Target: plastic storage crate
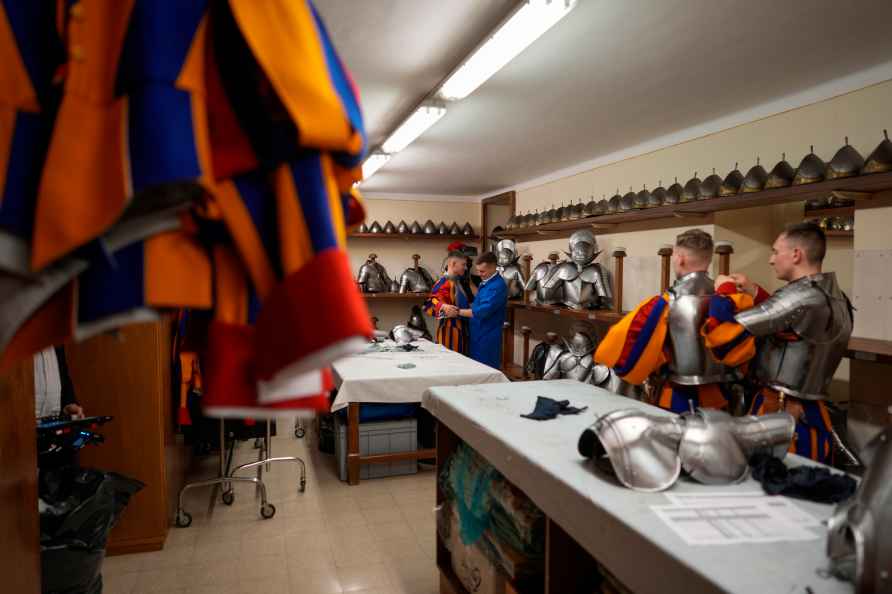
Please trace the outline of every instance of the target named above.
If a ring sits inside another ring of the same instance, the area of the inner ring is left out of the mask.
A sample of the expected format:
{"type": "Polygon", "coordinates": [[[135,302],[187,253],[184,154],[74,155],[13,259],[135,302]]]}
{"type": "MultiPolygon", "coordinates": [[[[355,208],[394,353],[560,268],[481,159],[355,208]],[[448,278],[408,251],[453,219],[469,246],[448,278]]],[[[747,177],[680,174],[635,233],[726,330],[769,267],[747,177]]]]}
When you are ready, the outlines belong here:
{"type": "MultiPolygon", "coordinates": [[[[361,456],[412,451],[417,451],[417,419],[409,418],[400,420],[359,423],[359,448],[361,456]]],[[[361,465],[360,470],[360,479],[366,479],[417,473],[417,460],[407,460],[398,462],[361,465]]],[[[336,438],[335,446],[339,475],[342,481],[347,481],[347,424],[340,416],[335,415],[336,438]]]]}

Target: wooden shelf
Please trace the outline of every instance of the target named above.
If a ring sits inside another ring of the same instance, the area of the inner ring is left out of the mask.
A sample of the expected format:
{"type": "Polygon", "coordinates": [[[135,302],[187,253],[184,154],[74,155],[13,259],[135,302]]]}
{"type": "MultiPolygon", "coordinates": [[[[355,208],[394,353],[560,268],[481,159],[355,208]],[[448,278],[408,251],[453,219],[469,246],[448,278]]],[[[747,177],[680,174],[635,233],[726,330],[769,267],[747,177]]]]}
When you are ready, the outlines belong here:
{"type": "Polygon", "coordinates": [[[852,204],[852,206],[845,206],[832,208],[810,209],[804,209],[804,215],[806,218],[825,217],[849,217],[854,216],[855,208],[852,204]]]}
{"type": "Polygon", "coordinates": [[[448,242],[457,241],[478,242],[481,238],[477,235],[469,236],[465,235],[415,234],[402,234],[396,233],[392,234],[380,233],[364,233],[354,232],[348,234],[348,238],[375,239],[411,241],[415,240],[440,241],[448,242]]]}
{"type": "Polygon", "coordinates": [[[388,292],[386,293],[380,292],[378,293],[363,293],[363,295],[367,300],[378,301],[385,301],[392,300],[390,301],[411,300],[424,300],[428,297],[428,293],[394,293],[388,292]]]}
{"type": "Polygon", "coordinates": [[[887,363],[892,363],[892,341],[858,337],[854,337],[849,340],[847,356],[854,359],[872,361],[887,363]]]}
{"type": "Polygon", "coordinates": [[[843,237],[854,238],[854,230],[825,230],[825,235],[828,237],[843,237]]]}
{"type": "Polygon", "coordinates": [[[676,218],[702,222],[714,212],[742,209],[794,202],[825,197],[835,192],[852,193],[847,197],[866,198],[871,194],[892,189],[892,172],[881,173],[820,182],[812,184],[793,186],[731,196],[605,215],[576,220],[502,231],[498,236],[513,239],[519,242],[538,241],[569,236],[573,231],[586,228],[614,233],[623,231],[627,227],[646,221],[657,221],[661,219],[666,222],[676,218]]]}
{"type": "Polygon", "coordinates": [[[621,314],[610,310],[574,310],[563,306],[551,305],[541,305],[533,303],[525,303],[513,301],[509,301],[508,306],[516,310],[523,310],[550,314],[574,319],[615,323],[620,320],[625,313],[621,314]]]}

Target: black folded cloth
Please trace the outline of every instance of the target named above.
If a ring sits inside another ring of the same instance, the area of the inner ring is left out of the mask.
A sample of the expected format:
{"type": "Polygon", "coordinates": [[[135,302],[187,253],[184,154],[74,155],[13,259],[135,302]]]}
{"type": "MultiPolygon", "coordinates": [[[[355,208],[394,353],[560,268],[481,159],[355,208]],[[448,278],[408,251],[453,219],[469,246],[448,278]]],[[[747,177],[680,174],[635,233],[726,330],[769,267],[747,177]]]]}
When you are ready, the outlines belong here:
{"type": "Polygon", "coordinates": [[[578,414],[587,409],[587,407],[577,408],[570,405],[568,400],[557,401],[550,398],[539,396],[533,411],[529,414],[519,415],[523,417],[534,420],[547,420],[556,418],[559,415],[578,414]]]}
{"type": "Polygon", "coordinates": [[[833,473],[826,467],[804,466],[789,468],[779,459],[766,454],[758,454],[749,459],[753,478],[761,483],[765,492],[770,495],[781,495],[823,503],[838,503],[847,499],[853,495],[857,485],[854,479],[845,474],[833,473]]]}

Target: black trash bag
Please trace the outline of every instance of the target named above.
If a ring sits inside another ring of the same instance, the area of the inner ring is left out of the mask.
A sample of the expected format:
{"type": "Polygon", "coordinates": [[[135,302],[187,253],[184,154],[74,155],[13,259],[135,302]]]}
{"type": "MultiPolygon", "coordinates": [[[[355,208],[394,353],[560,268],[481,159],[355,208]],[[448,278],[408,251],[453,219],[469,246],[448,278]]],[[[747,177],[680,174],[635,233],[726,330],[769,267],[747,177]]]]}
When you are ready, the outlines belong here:
{"type": "Polygon", "coordinates": [[[115,473],[69,466],[40,473],[39,485],[41,536],[42,589],[44,594],[99,594],[102,590],[101,570],[108,536],[132,496],[144,487],[143,483],[115,473]]]}

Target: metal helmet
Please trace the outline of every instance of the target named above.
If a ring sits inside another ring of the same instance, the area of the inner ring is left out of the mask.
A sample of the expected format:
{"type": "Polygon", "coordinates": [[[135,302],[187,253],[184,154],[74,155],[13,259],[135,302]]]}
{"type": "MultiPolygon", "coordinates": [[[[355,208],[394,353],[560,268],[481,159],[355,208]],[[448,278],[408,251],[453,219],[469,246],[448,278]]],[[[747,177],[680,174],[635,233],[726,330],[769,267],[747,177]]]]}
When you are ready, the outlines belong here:
{"type": "Polygon", "coordinates": [[[588,215],[585,214],[586,210],[586,205],[581,202],[571,206],[570,220],[578,220],[588,215]]]}
{"type": "Polygon", "coordinates": [[[562,205],[558,208],[557,213],[557,221],[564,222],[569,220],[569,216],[570,206],[564,206],[562,202],[562,205]]]}
{"type": "Polygon", "coordinates": [[[741,185],[741,193],[750,193],[762,191],[765,187],[769,175],[761,165],[757,156],[757,164],[751,168],[743,179],[741,185]]]}
{"type": "Polygon", "coordinates": [[[612,214],[620,212],[620,208],[622,197],[617,190],[617,193],[611,197],[608,201],[607,214],[612,214]]]}
{"type": "Polygon", "coordinates": [[[409,227],[407,223],[403,220],[401,220],[397,226],[397,232],[401,234],[408,234],[409,230],[409,227]]]}
{"type": "Polygon", "coordinates": [[[569,239],[570,257],[578,264],[587,264],[596,258],[598,254],[597,247],[597,242],[593,232],[587,229],[582,229],[574,232],[569,239]]]}
{"type": "Polygon", "coordinates": [[[599,215],[598,208],[598,202],[591,196],[589,202],[585,204],[583,212],[583,217],[590,217],[599,215]]]}
{"type": "Polygon", "coordinates": [[[785,158],[785,153],[782,153],[782,160],[776,164],[768,176],[763,188],[768,189],[787,187],[791,185],[795,176],[795,171],[785,158]]]}
{"type": "Polygon", "coordinates": [[[396,232],[396,228],[392,222],[391,221],[387,221],[384,226],[383,231],[386,234],[395,234],[396,232]]]}
{"type": "Polygon", "coordinates": [[[874,150],[868,157],[861,171],[862,174],[868,174],[892,171],[892,143],[889,139],[887,130],[884,130],[884,139],[874,150]]]}
{"type": "Polygon", "coordinates": [[[438,234],[443,235],[448,235],[449,233],[449,227],[445,224],[446,223],[441,221],[437,228],[437,230],[438,234]]]}
{"type": "Polygon", "coordinates": [[[651,194],[650,200],[649,207],[656,207],[661,206],[666,203],[667,191],[662,185],[662,181],[660,179],[658,186],[651,194]]]}
{"type": "Polygon", "coordinates": [[[866,162],[859,152],[850,145],[848,141],[848,137],[845,137],[845,145],[838,150],[828,164],[825,174],[825,178],[829,180],[849,177],[858,175],[866,162]]]}
{"type": "Polygon", "coordinates": [[[453,222],[451,226],[449,228],[449,234],[452,235],[458,235],[462,234],[462,229],[458,226],[457,222],[453,222]]]}
{"type": "Polygon", "coordinates": [[[666,196],[664,200],[664,204],[677,204],[681,202],[682,195],[684,190],[680,183],[679,184],[676,176],[673,184],[668,188],[666,196]]]}
{"type": "Polygon", "coordinates": [[[699,194],[698,199],[702,200],[715,198],[718,197],[722,183],[722,179],[715,173],[715,169],[713,167],[712,174],[706,177],[701,183],[699,187],[699,194]]]}
{"type": "Polygon", "coordinates": [[[738,164],[736,162],[734,170],[729,173],[722,182],[718,195],[722,197],[736,195],[740,190],[744,177],[738,168],[738,164]]]}
{"type": "Polygon", "coordinates": [[[810,146],[810,153],[803,158],[797,170],[793,180],[793,185],[803,185],[823,181],[827,166],[825,162],[817,156],[814,152],[813,146],[810,146]]]}
{"type": "Polygon", "coordinates": [[[546,223],[552,223],[557,222],[560,220],[559,216],[559,212],[557,208],[553,207],[546,212],[546,223]]]}
{"type": "Polygon", "coordinates": [[[470,223],[466,222],[464,226],[462,227],[461,231],[462,235],[467,236],[469,237],[474,235],[474,230],[470,223]]]}
{"type": "Polygon", "coordinates": [[[398,324],[392,329],[391,334],[394,341],[399,345],[405,345],[418,340],[423,337],[423,332],[418,329],[412,328],[404,324],[398,324]]]}
{"type": "Polygon", "coordinates": [[[518,258],[516,244],[514,240],[510,239],[501,239],[496,245],[496,254],[498,265],[504,267],[514,263],[518,258]]]}
{"type": "Polygon", "coordinates": [[[409,228],[410,233],[415,234],[422,234],[423,230],[421,226],[418,222],[419,221],[413,221],[413,222],[410,226],[410,230],[409,228]]]}
{"type": "Polygon", "coordinates": [[[365,222],[361,223],[358,229],[359,234],[360,233],[367,233],[369,232],[369,228],[367,224],[365,222]]]}
{"type": "Polygon", "coordinates": [[[697,176],[696,171],[694,175],[685,185],[680,200],[681,203],[693,202],[699,200],[701,180],[697,176]]]}
{"type": "Polygon", "coordinates": [[[437,226],[431,220],[427,220],[424,225],[423,229],[423,233],[429,235],[435,235],[437,232],[437,226]]]}
{"type": "Polygon", "coordinates": [[[630,190],[621,198],[620,205],[620,212],[626,212],[631,210],[635,208],[635,203],[636,195],[630,186],[630,190]]]}
{"type": "Polygon", "coordinates": [[[634,208],[639,209],[649,208],[651,206],[652,196],[651,192],[647,190],[645,185],[642,190],[637,193],[634,202],[634,208]]]}
{"type": "Polygon", "coordinates": [[[607,198],[603,198],[598,202],[596,214],[599,215],[603,215],[608,213],[609,205],[607,198]]]}
{"type": "Polygon", "coordinates": [[[411,328],[422,332],[422,337],[430,340],[432,337],[425,320],[420,305],[416,304],[412,306],[409,318],[406,325],[411,328]]]}
{"type": "Polygon", "coordinates": [[[382,233],[383,231],[382,227],[378,221],[373,221],[373,222],[369,228],[369,233],[382,233]]]}
{"type": "Polygon", "coordinates": [[[518,215],[515,214],[510,217],[509,218],[506,224],[506,229],[510,230],[516,228],[517,224],[518,215]]]}

